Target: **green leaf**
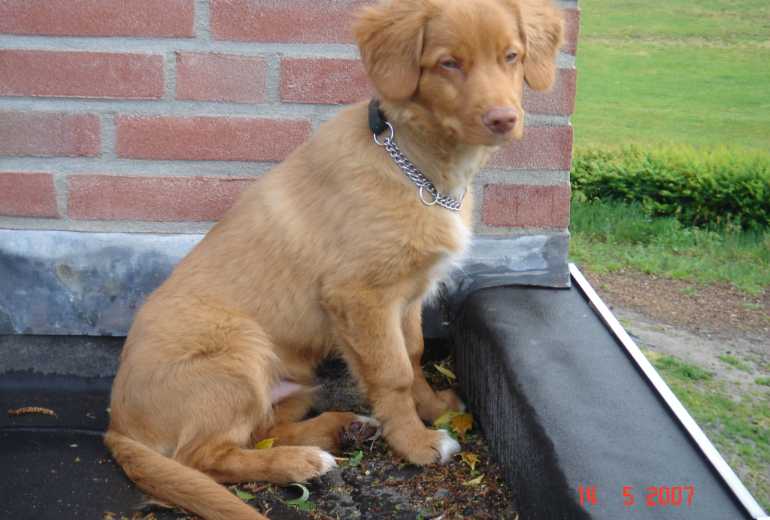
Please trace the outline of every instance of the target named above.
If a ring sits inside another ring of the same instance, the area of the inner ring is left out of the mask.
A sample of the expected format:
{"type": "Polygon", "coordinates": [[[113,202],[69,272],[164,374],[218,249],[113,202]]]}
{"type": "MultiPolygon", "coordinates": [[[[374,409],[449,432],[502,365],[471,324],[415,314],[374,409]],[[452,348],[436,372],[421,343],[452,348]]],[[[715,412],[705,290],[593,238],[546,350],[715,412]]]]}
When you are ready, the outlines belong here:
{"type": "Polygon", "coordinates": [[[289,487],[298,487],[301,491],[301,496],[295,499],[285,501],[285,504],[292,506],[299,506],[307,502],[310,496],[310,493],[307,487],[302,484],[298,483],[292,483],[289,487]]]}
{"type": "Polygon", "coordinates": [[[354,467],[358,466],[361,462],[363,457],[363,451],[361,450],[357,450],[348,460],[348,464],[350,467],[354,467]]]}

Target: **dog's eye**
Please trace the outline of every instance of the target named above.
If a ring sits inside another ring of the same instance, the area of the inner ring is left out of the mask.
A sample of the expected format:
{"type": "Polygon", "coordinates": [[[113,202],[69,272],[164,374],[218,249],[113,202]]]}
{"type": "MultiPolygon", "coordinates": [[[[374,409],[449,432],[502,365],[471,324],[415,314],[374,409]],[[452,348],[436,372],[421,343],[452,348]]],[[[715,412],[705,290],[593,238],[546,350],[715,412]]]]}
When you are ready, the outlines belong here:
{"type": "Polygon", "coordinates": [[[515,62],[516,61],[518,56],[516,52],[510,52],[506,54],[505,58],[506,62],[510,64],[515,62]]]}
{"type": "Polygon", "coordinates": [[[460,69],[460,64],[457,60],[450,58],[445,58],[447,59],[442,59],[439,63],[442,68],[449,70],[455,70],[460,69]]]}

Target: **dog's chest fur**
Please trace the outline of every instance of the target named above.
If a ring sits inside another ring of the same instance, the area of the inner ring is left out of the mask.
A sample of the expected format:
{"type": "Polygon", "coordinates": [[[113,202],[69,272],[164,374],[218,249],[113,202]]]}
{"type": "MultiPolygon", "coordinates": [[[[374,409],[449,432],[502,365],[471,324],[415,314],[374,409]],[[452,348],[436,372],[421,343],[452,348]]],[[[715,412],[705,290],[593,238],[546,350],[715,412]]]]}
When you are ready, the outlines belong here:
{"type": "Polygon", "coordinates": [[[450,273],[455,270],[460,268],[470,248],[472,233],[468,226],[458,213],[451,213],[450,217],[447,221],[446,231],[454,240],[455,247],[450,249],[446,249],[444,253],[439,255],[438,259],[429,270],[428,279],[428,288],[424,296],[426,300],[431,300],[437,295],[439,286],[442,281],[446,280],[450,273]]]}

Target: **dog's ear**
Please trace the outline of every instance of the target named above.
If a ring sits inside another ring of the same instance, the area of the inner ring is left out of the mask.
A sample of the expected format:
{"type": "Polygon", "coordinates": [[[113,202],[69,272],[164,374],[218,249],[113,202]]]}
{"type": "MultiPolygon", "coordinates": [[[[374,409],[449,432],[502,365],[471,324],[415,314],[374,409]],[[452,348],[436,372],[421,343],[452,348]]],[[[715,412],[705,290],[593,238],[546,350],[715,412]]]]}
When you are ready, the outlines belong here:
{"type": "Polygon", "coordinates": [[[527,50],[523,61],[525,78],[528,85],[534,90],[547,90],[554,82],[556,70],[556,59],[563,40],[563,18],[560,10],[555,7],[550,0],[519,0],[521,21],[520,25],[526,39],[527,50]]]}
{"type": "Polygon", "coordinates": [[[366,70],[378,93],[384,99],[394,101],[404,101],[413,96],[417,89],[421,72],[420,62],[423,48],[424,30],[431,11],[430,0],[392,0],[382,1],[376,5],[364,8],[358,14],[354,26],[354,32],[366,70]]]}

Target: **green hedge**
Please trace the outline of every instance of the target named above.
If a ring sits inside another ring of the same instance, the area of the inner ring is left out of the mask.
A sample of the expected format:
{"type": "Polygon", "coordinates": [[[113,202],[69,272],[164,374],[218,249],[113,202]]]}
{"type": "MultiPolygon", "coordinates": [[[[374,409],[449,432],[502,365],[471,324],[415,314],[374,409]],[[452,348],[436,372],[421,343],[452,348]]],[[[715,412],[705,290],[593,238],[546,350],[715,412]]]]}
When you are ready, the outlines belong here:
{"type": "Polygon", "coordinates": [[[646,212],[654,216],[673,216],[686,225],[709,227],[733,226],[748,229],[762,230],[770,226],[770,154],[759,151],[741,151],[725,149],[702,150],[690,147],[674,147],[650,149],[629,147],[618,149],[589,149],[577,151],[573,161],[572,174],[573,197],[578,201],[611,200],[641,204],[646,212]]]}

